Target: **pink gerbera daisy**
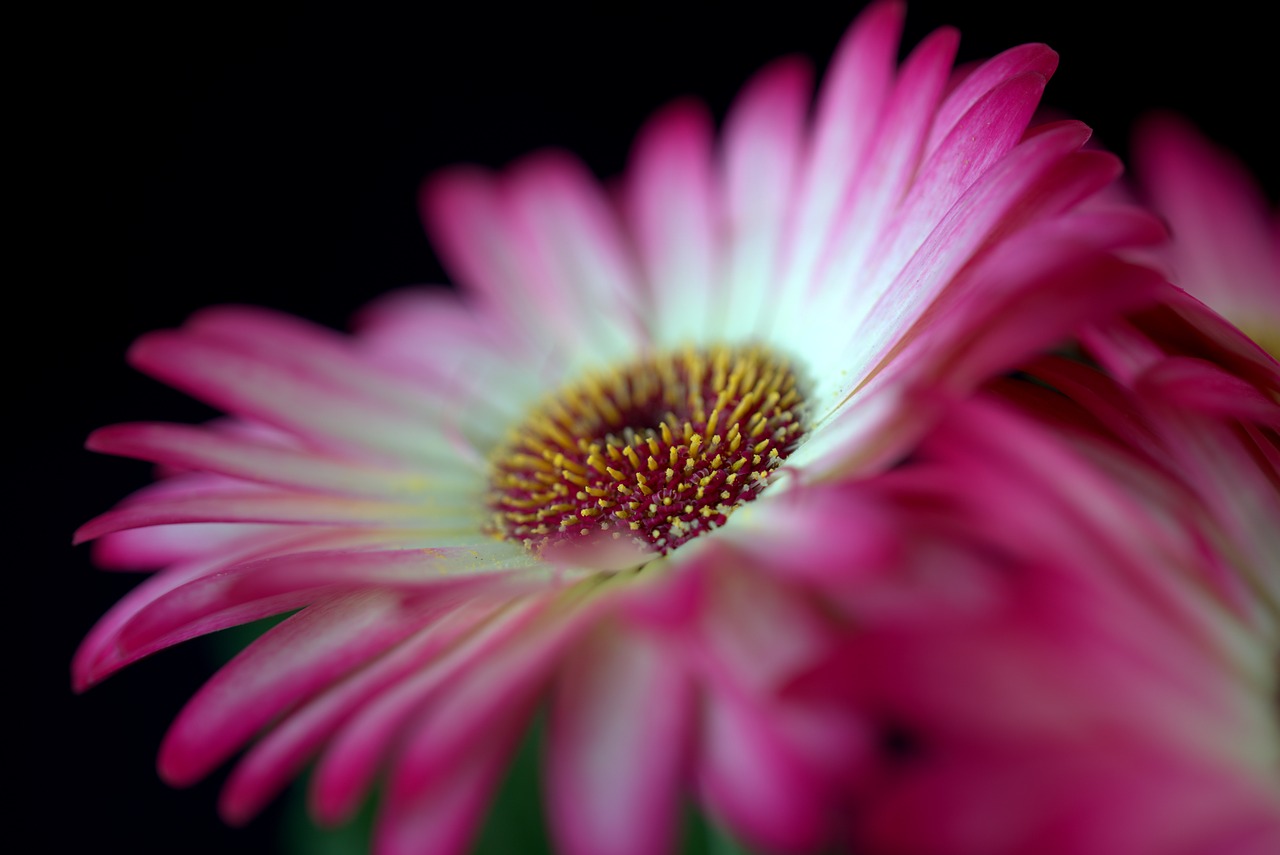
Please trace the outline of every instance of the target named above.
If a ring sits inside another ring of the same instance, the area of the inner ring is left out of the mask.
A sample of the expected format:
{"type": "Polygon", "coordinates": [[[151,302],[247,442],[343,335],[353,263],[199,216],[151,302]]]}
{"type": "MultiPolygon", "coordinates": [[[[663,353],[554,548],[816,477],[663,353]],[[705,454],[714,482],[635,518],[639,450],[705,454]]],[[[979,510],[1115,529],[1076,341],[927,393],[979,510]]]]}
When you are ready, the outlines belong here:
{"type": "MultiPolygon", "coordinates": [[[[1042,356],[1024,365],[1020,377],[993,380],[982,393],[953,407],[904,465],[864,483],[887,518],[949,556],[956,587],[968,582],[986,595],[981,607],[964,611],[935,609],[921,621],[881,620],[862,609],[858,631],[820,667],[792,688],[803,697],[848,694],[856,709],[896,722],[906,748],[885,759],[875,788],[859,788],[858,837],[868,852],[957,855],[1227,853],[1260,855],[1280,850],[1280,729],[1276,717],[1280,555],[1280,387],[1274,361],[1205,305],[1170,285],[1159,306],[1086,329],[1076,357],[1042,356]]],[[[835,574],[827,582],[839,592],[862,578],[835,574]]]]}
{"type": "Polygon", "coordinates": [[[935,31],[897,66],[902,6],[879,2],[849,29],[809,115],[809,69],[794,59],[770,65],[742,91],[718,138],[702,106],[676,103],[645,126],[616,199],[567,154],[538,153],[499,175],[464,167],[436,176],[423,191],[423,217],[462,293],[416,289],[391,295],[362,312],[352,337],[263,310],[228,306],[199,313],[180,329],[145,335],[129,353],[134,366],[229,413],[212,425],[126,424],[95,432],[89,448],[161,463],[164,479],[81,528],[106,566],[159,569],[95,626],[73,663],[79,689],[154,651],[215,629],[294,611],[210,680],[178,717],[161,748],[160,773],[175,785],[195,781],[251,743],[229,780],[221,809],[230,822],[245,821],[313,760],[313,813],[325,823],[346,819],[386,772],[374,848],[383,853],[462,851],[532,713],[547,703],[546,786],[552,832],[564,853],[656,853],[671,847],[681,797],[691,792],[742,839],[767,850],[812,850],[833,840],[842,789],[859,770],[869,735],[837,707],[780,698],[776,689],[825,651],[838,627],[804,585],[828,566],[886,562],[874,507],[795,513],[794,497],[813,484],[888,467],[928,428],[932,411],[907,393],[923,382],[964,390],[1097,318],[1147,301],[1156,277],[1109,254],[1159,231],[1150,219],[1127,208],[1075,207],[1118,174],[1113,156],[1081,149],[1089,130],[1075,121],[1026,129],[1057,58],[1045,45],[1024,45],[953,77],[954,31],[935,31]]]}
{"type": "Polygon", "coordinates": [[[1184,383],[1186,356],[1157,359],[1130,388],[1079,362],[1047,357],[1026,367],[1036,383],[1000,381],[1000,402],[979,399],[958,407],[924,444],[913,463],[879,478],[882,506],[910,516],[913,539],[935,541],[953,555],[952,566],[988,594],[985,607],[964,613],[934,611],[926,621],[869,621],[829,663],[799,683],[802,694],[847,692],[857,705],[897,722],[912,748],[885,763],[878,787],[862,803],[856,823],[866,851],[926,855],[1111,855],[1203,852],[1260,855],[1280,848],[1280,730],[1275,717],[1280,499],[1273,473],[1280,408],[1219,368],[1219,397],[1205,396],[1202,382],[1184,383]]]}

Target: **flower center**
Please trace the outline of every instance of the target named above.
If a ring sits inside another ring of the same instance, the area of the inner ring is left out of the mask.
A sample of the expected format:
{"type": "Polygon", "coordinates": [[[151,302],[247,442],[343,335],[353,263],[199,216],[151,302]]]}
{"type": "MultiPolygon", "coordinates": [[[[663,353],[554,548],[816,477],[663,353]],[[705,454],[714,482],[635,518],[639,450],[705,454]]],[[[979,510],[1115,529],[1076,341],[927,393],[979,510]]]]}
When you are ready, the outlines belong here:
{"type": "Polygon", "coordinates": [[[663,555],[687,541],[723,524],[736,507],[755,498],[802,436],[803,397],[788,361],[757,344],[680,350],[645,358],[606,372],[589,374],[538,405],[493,456],[490,497],[495,535],[523,543],[540,554],[547,546],[601,536],[639,546],[644,552],[663,555]]]}

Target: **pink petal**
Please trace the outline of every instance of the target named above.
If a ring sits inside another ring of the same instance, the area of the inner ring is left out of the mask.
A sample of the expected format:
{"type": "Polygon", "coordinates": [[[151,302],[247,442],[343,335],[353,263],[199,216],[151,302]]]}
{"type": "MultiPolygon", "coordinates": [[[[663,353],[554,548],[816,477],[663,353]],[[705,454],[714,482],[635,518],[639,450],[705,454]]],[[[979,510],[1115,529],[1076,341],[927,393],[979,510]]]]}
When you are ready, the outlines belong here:
{"type": "Polygon", "coordinates": [[[553,835],[566,855],[659,855],[673,850],[694,698],[687,675],[654,640],[628,632],[621,626],[605,626],[583,639],[569,655],[557,682],[546,748],[548,807],[553,835]]]}
{"type": "Polygon", "coordinates": [[[557,327],[557,338],[566,343],[570,353],[589,352],[601,360],[630,356],[642,335],[641,309],[639,272],[613,211],[594,179],[576,159],[560,153],[548,152],[524,158],[505,176],[502,212],[507,216],[507,242],[525,278],[538,287],[543,321],[557,327]]]}
{"type": "Polygon", "coordinates": [[[238,478],[290,487],[338,494],[389,497],[420,494],[427,481],[424,477],[300,449],[283,448],[278,445],[205,428],[174,424],[153,423],[116,424],[93,432],[85,443],[89,450],[141,459],[178,468],[206,470],[238,478]]]}
{"type": "Polygon", "coordinates": [[[488,739],[478,743],[457,758],[457,763],[446,769],[424,790],[407,799],[389,794],[374,828],[372,855],[463,855],[467,852],[493,793],[500,781],[522,733],[523,720],[514,715],[490,733],[488,739]]]}
{"type": "Polygon", "coordinates": [[[442,692],[404,741],[390,784],[390,791],[404,798],[431,785],[433,780],[458,761],[477,740],[484,740],[492,729],[499,728],[512,709],[530,712],[570,645],[578,644],[584,633],[612,607],[612,597],[582,593],[588,599],[578,603],[576,593],[570,589],[558,600],[553,600],[515,640],[501,645],[451,678],[447,690],[442,692]]]}
{"type": "Polygon", "coordinates": [[[663,321],[651,334],[661,336],[660,344],[670,346],[696,339],[719,289],[713,286],[722,274],[720,249],[723,212],[718,207],[711,168],[713,131],[710,116],[702,104],[683,100],[665,108],[647,122],[634,143],[628,170],[624,202],[653,302],[651,316],[663,321]]]}
{"type": "Polygon", "coordinates": [[[977,179],[1016,145],[1039,102],[1046,80],[1038,72],[1025,72],[1001,83],[977,101],[922,165],[896,217],[892,246],[877,254],[876,261],[890,269],[901,265],[926,239],[930,230],[977,179]]]}
{"type": "MultiPolygon", "coordinates": [[[[392,746],[402,746],[408,732],[419,727],[422,718],[432,719],[431,702],[448,694],[442,691],[474,669],[482,669],[495,654],[513,645],[518,649],[544,607],[544,598],[532,598],[506,606],[480,601],[446,615],[440,629],[449,646],[427,648],[432,658],[423,660],[416,672],[388,687],[345,721],[318,764],[312,782],[312,811],[322,823],[343,822],[354,811],[372,783],[392,746]]],[[[432,792],[430,774],[418,782],[419,786],[394,788],[397,799],[410,801],[418,795],[429,796],[432,792]]],[[[472,748],[480,752],[488,742],[482,738],[474,744],[467,743],[449,754],[453,763],[466,763],[472,748]]],[[[500,716],[500,708],[491,711],[500,716]]]]}
{"type": "Polygon", "coordinates": [[[427,380],[435,380],[455,394],[483,395],[488,389],[471,389],[473,372],[491,381],[501,381],[512,363],[527,363],[531,355],[524,347],[520,337],[501,326],[501,320],[478,308],[452,290],[406,287],[383,294],[357,313],[351,324],[358,335],[352,344],[380,364],[387,364],[427,380]]]}
{"type": "Polygon", "coordinates": [[[1083,129],[1064,126],[1059,133],[1043,134],[1011,150],[964,192],[915,253],[901,266],[901,270],[852,338],[865,352],[880,353],[913,315],[989,242],[1031,221],[1035,216],[1056,214],[1114,178],[1120,165],[1113,157],[1092,152],[1078,152],[1068,158],[1071,149],[1083,142],[1083,129]]]}
{"type": "Polygon", "coordinates": [[[1046,79],[1051,77],[1058,65],[1058,54],[1046,45],[1033,43],[1013,47],[985,61],[970,73],[948,95],[937,111],[926,150],[931,153],[947,136],[951,135],[956,124],[979,101],[1004,82],[1028,72],[1035,73],[1046,79]]]}
{"type": "Polygon", "coordinates": [[[275,797],[332,736],[364,707],[429,664],[434,657],[468,631],[488,613],[473,609],[465,609],[447,603],[437,605],[438,619],[427,620],[415,636],[397,645],[387,653],[331,687],[290,714],[248,750],[229,776],[219,804],[220,813],[229,824],[238,825],[245,823],[275,797]]]}
{"type": "Polygon", "coordinates": [[[951,70],[959,37],[953,29],[940,29],[931,34],[916,47],[903,65],[884,114],[877,125],[875,139],[866,161],[831,223],[819,268],[825,281],[828,277],[835,282],[848,282],[848,270],[864,260],[881,235],[894,211],[907,192],[919,167],[928,126],[951,70]]]}
{"type": "Polygon", "coordinates": [[[250,524],[229,524],[196,523],[184,525],[170,525],[127,530],[105,535],[92,543],[93,563],[100,568],[108,570],[155,570],[177,563],[225,552],[246,538],[259,535],[264,527],[250,524]]]}
{"type": "Polygon", "coordinates": [[[445,517],[438,513],[425,517],[423,506],[372,500],[291,492],[248,486],[240,493],[221,493],[217,495],[199,495],[151,500],[133,499],[83,525],[75,534],[74,542],[78,544],[109,533],[135,527],[204,522],[276,523],[283,524],[367,526],[396,528],[427,522],[434,527],[452,523],[453,527],[479,529],[476,513],[455,511],[445,517]]]}
{"type": "Polygon", "coordinates": [[[720,566],[706,603],[700,629],[702,653],[714,669],[725,673],[728,680],[754,695],[768,695],[819,659],[834,641],[833,627],[827,623],[806,592],[795,589],[763,573],[751,572],[736,562],[720,566]]]}
{"type": "Polygon", "coordinates": [[[485,313],[501,319],[500,323],[528,342],[536,359],[559,358],[593,350],[628,352],[641,332],[637,311],[637,270],[613,211],[595,182],[576,159],[557,152],[544,152],[524,159],[500,179],[475,169],[455,169],[436,176],[423,187],[422,202],[424,219],[444,257],[465,286],[475,287],[485,313]]]}
{"type": "Polygon", "coordinates": [[[1170,357],[1143,375],[1139,390],[1202,413],[1254,422],[1275,429],[1280,428],[1280,410],[1274,398],[1267,396],[1252,384],[1224,370],[1215,363],[1186,357],[1170,357]]]}
{"type": "Polygon", "coordinates": [[[390,587],[407,593],[457,589],[501,584],[513,592],[529,588],[541,588],[551,584],[546,568],[523,548],[505,541],[469,542],[462,546],[431,545],[439,542],[438,536],[407,533],[394,540],[379,532],[361,539],[357,534],[348,532],[327,542],[317,542],[315,549],[299,549],[238,564],[228,573],[225,582],[226,594],[235,598],[269,597],[295,590],[341,589],[346,590],[374,590],[390,587]]]}
{"type": "Polygon", "coordinates": [[[842,38],[819,92],[809,151],[786,238],[787,268],[781,280],[795,283],[801,293],[807,288],[822,249],[827,245],[829,230],[853,185],[865,168],[865,158],[877,131],[894,76],[905,9],[901,2],[876,2],[864,9],[842,38]]]}
{"type": "Polygon", "coordinates": [[[403,377],[361,359],[352,339],[289,315],[251,306],[216,306],[196,312],[182,327],[182,332],[194,338],[225,347],[287,371],[295,371],[322,376],[336,388],[374,401],[391,412],[402,412],[432,422],[439,421],[439,403],[421,394],[421,389],[409,378],[403,377]]]}
{"type": "Polygon", "coordinates": [[[203,778],[279,714],[401,640],[420,623],[425,609],[407,606],[393,593],[332,598],[313,604],[267,632],[211,678],[185,706],[171,726],[160,749],[159,768],[162,778],[176,786],[186,786],[203,778]]]}
{"type": "Polygon", "coordinates": [[[760,72],[744,87],[727,115],[722,137],[723,199],[730,251],[726,290],[735,296],[711,321],[718,334],[732,339],[745,330],[753,333],[769,321],[768,316],[781,278],[781,240],[802,161],[808,96],[812,75],[810,67],[800,59],[777,60],[760,72]]]}
{"type": "Polygon", "coordinates": [[[470,166],[457,166],[436,174],[423,184],[419,199],[422,218],[434,246],[464,294],[474,295],[480,313],[492,319],[498,330],[514,336],[519,348],[536,354],[544,352],[552,346],[553,324],[529,323],[530,319],[542,320],[544,316],[535,288],[529,286],[511,251],[510,242],[512,236],[501,209],[501,181],[486,170],[470,166]]]}
{"type": "Polygon", "coordinates": [[[457,457],[425,438],[423,421],[393,410],[325,370],[325,360],[308,361],[300,356],[285,359],[265,348],[248,349],[242,343],[194,337],[179,331],[160,331],[141,337],[130,350],[130,361],[141,370],[229,412],[256,418],[279,428],[341,448],[363,449],[372,454],[394,460],[409,460],[439,468],[457,467],[457,457]]]}
{"type": "MultiPolygon", "coordinates": [[[[221,550],[210,556],[194,557],[147,578],[116,603],[96,624],[77,649],[72,665],[73,685],[76,691],[83,691],[125,665],[169,644],[159,643],[128,652],[119,646],[119,636],[124,627],[156,601],[192,582],[217,573],[240,560],[279,548],[291,538],[276,532],[269,532],[241,540],[234,549],[221,550]]],[[[214,628],[235,625],[236,620],[214,628]]]]}
{"type": "Polygon", "coordinates": [[[1171,248],[1175,283],[1240,324],[1280,325],[1280,270],[1270,208],[1262,189],[1235,156],[1209,142],[1186,119],[1167,113],[1152,113],[1143,118],[1135,130],[1133,144],[1135,169],[1156,210],[1167,218],[1175,240],[1171,248]]]}
{"type": "Polygon", "coordinates": [[[700,742],[699,774],[702,794],[711,812],[750,845],[769,852],[788,853],[814,852],[832,841],[835,832],[833,806],[828,801],[830,790],[779,733],[773,709],[719,692],[708,696],[700,742]]]}
{"type": "Polygon", "coordinates": [[[202,634],[308,605],[334,592],[370,590],[392,586],[407,592],[448,594],[482,587],[505,580],[503,573],[449,576],[442,568],[476,562],[472,550],[440,550],[433,556],[415,548],[372,553],[353,546],[345,549],[305,551],[309,545],[356,544],[355,535],[328,535],[274,543],[270,550],[205,565],[205,574],[171,587],[158,588],[145,602],[138,602],[123,620],[113,619],[114,634],[99,641],[107,658],[96,665],[95,680],[149,653],[202,634]]]}

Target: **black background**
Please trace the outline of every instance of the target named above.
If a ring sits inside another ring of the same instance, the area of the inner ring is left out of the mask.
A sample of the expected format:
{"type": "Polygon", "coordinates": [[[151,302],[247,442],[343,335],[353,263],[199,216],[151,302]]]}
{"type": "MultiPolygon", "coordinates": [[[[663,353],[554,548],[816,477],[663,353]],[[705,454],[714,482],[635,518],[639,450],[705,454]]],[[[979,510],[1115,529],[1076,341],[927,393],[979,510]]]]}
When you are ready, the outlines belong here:
{"type": "MultiPolygon", "coordinates": [[[[11,539],[19,548],[9,596],[11,684],[5,694],[17,760],[6,765],[21,794],[8,835],[34,829],[51,852],[72,840],[135,853],[275,852],[277,809],[239,832],[217,821],[214,800],[221,775],[186,792],[169,789],[154,774],[154,756],[167,723],[212,670],[206,648],[192,643],[133,666],[81,697],[69,691],[68,664],[79,638],[136,579],[92,569],[86,549],[68,546],[73,528],[149,479],[146,465],[84,453],[82,439],[93,427],[128,420],[198,421],[212,412],[127,369],[122,358],[129,341],[149,329],[176,325],[201,305],[246,301],[280,308],[338,328],[366,301],[395,286],[444,280],[416,217],[416,187],[432,170],[463,159],[497,167],[539,146],[573,149],[602,177],[621,172],[632,136],[648,113],[674,97],[694,93],[721,117],[741,82],[768,59],[797,51],[822,67],[860,4],[776,4],[771,11],[746,13],[733,5],[637,4],[638,13],[511,9],[479,4],[449,11],[264,5],[252,11],[199,3],[74,15],[28,33],[31,58],[18,82],[32,114],[17,123],[36,151],[19,169],[39,182],[27,219],[44,240],[30,242],[39,257],[10,287],[11,383],[19,385],[9,448],[18,465],[11,539]]],[[[1010,6],[919,2],[908,5],[907,46],[942,23],[960,27],[962,61],[1027,41],[1046,41],[1063,55],[1045,102],[1088,121],[1103,143],[1123,153],[1132,119],[1150,107],[1178,108],[1250,163],[1274,201],[1279,183],[1271,125],[1277,83],[1267,26],[1217,3],[1211,15],[1146,14],[1127,4],[1087,2],[1010,6]]]]}

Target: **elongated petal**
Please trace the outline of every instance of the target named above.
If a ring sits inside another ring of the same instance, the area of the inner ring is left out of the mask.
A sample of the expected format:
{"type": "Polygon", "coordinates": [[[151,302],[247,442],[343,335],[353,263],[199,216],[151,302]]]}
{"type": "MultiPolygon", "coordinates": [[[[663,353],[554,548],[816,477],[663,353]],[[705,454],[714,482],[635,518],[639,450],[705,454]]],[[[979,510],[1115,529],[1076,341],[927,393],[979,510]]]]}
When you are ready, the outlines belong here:
{"type": "MultiPolygon", "coordinates": [[[[219,803],[220,813],[227,822],[236,825],[245,823],[283,790],[286,785],[338,730],[362,708],[376,703],[378,698],[429,665],[434,657],[488,616],[492,610],[458,608],[453,604],[445,603],[437,606],[437,619],[425,621],[415,635],[347,678],[337,682],[320,695],[293,712],[250,748],[231,773],[219,803]]],[[[355,799],[364,794],[358,790],[355,799]]]]}
{"type": "Polygon", "coordinates": [[[289,449],[220,431],[183,425],[156,423],[117,424],[94,431],[85,443],[89,450],[137,458],[180,468],[205,470],[248,480],[335,494],[394,497],[420,495],[433,480],[425,475],[384,468],[300,449],[289,449]]]}
{"type": "Polygon", "coordinates": [[[398,798],[411,799],[417,793],[434,785],[433,781],[456,763],[476,741],[485,739],[489,730],[500,729],[512,709],[532,709],[566,652],[612,605],[607,597],[592,597],[578,604],[575,592],[566,592],[562,598],[551,599],[519,636],[491,650],[486,657],[452,676],[449,689],[436,700],[431,710],[406,738],[388,788],[398,798]]]}
{"type": "Polygon", "coordinates": [[[457,465],[457,456],[450,457],[424,435],[424,425],[402,412],[398,413],[349,385],[339,384],[316,365],[269,361],[269,353],[247,354],[241,344],[191,337],[179,332],[154,332],[138,340],[130,351],[130,362],[148,373],[224,409],[255,417],[274,426],[348,448],[355,448],[380,457],[407,460],[438,467],[457,465]]]}
{"type": "Polygon", "coordinates": [[[807,64],[796,58],[777,62],[763,69],[743,90],[726,118],[722,144],[724,208],[730,251],[725,289],[732,297],[723,301],[723,310],[713,319],[718,333],[729,340],[756,335],[771,324],[780,288],[784,230],[804,153],[804,122],[812,73],[807,64]]]}
{"type": "MultiPolygon", "coordinates": [[[[370,700],[344,724],[320,760],[312,783],[311,808],[322,822],[337,823],[349,817],[368,790],[391,747],[400,743],[428,701],[447,683],[520,637],[544,606],[543,600],[531,599],[505,607],[478,605],[455,611],[445,622],[444,636],[454,642],[427,661],[415,673],[370,700]]],[[[420,787],[403,790],[397,797],[406,802],[425,792],[431,795],[431,777],[426,777],[420,787]]],[[[451,759],[465,761],[475,746],[467,744],[454,751],[451,759]]]]}
{"type": "Polygon", "coordinates": [[[787,262],[782,278],[796,298],[805,294],[837,213],[865,166],[865,158],[878,128],[892,82],[905,10],[901,2],[877,2],[867,7],[844,36],[820,89],[807,158],[784,244],[787,262]]]}
{"type": "MultiPolygon", "coordinates": [[[[524,275],[538,283],[544,321],[564,326],[563,339],[574,343],[573,351],[591,354],[593,360],[608,361],[624,359],[634,354],[644,335],[639,313],[642,307],[636,262],[622,236],[616,218],[591,177],[577,160],[561,153],[546,153],[525,159],[514,168],[506,180],[505,209],[510,222],[512,250],[524,275]]],[[[570,361],[571,368],[595,367],[570,361]]]]}
{"type": "Polygon", "coordinates": [[[374,830],[372,852],[376,855],[421,855],[425,852],[442,855],[464,855],[471,843],[491,796],[499,781],[522,732],[520,710],[515,710],[490,737],[459,757],[459,762],[441,773],[427,790],[415,793],[412,798],[402,799],[390,795],[374,830]]]}
{"type": "Polygon", "coordinates": [[[173,785],[187,785],[204,777],[280,713],[408,635],[420,620],[424,610],[408,608],[393,594],[369,594],[339,598],[314,604],[266,633],[207,682],[176,717],[160,749],[159,767],[161,775],[173,785]]]}
{"type": "Polygon", "coordinates": [[[551,714],[546,757],[549,812],[554,836],[565,855],[660,855],[671,850],[675,840],[681,787],[690,733],[692,694],[688,675],[669,661],[667,652],[655,640],[642,637],[629,638],[616,628],[605,627],[585,639],[581,647],[570,655],[559,678],[551,714]]]}
{"type": "Polygon", "coordinates": [[[1175,237],[1166,255],[1174,282],[1242,326],[1261,332],[1280,323],[1280,264],[1272,210],[1261,188],[1235,156],[1209,142],[1186,120],[1164,111],[1146,115],[1136,126],[1133,143],[1134,166],[1148,199],[1168,221],[1175,237]]]}
{"type": "Polygon", "coordinates": [[[951,135],[956,124],[974,105],[1007,80],[1032,72],[1047,79],[1052,76],[1058,65],[1058,54],[1044,44],[1026,44],[1008,49],[984,62],[966,76],[962,82],[951,91],[937,111],[927,148],[930,153],[946,138],[951,135]]]}
{"type": "Polygon", "coordinates": [[[713,814],[735,828],[748,844],[773,852],[794,853],[820,851],[834,836],[832,804],[825,803],[819,794],[825,792],[812,770],[780,735],[767,710],[722,691],[708,699],[701,736],[700,788],[713,814]]]}
{"type": "Polygon", "coordinates": [[[677,346],[697,336],[719,289],[716,284],[722,275],[720,249],[721,213],[715,193],[711,168],[712,130],[710,118],[703,105],[679,101],[649,121],[635,142],[625,200],[653,302],[653,313],[664,320],[661,328],[651,331],[660,345],[677,346]]]}
{"type": "Polygon", "coordinates": [[[136,527],[201,522],[246,522],[291,524],[373,526],[403,528],[420,521],[439,526],[452,522],[458,528],[478,529],[481,516],[473,509],[457,510],[457,503],[446,509],[433,511],[429,500],[420,505],[262,489],[224,494],[213,496],[197,495],[159,500],[134,500],[98,517],[81,527],[75,534],[75,543],[81,543],[108,533],[136,527]]]}
{"type": "MultiPolygon", "coordinates": [[[[272,551],[295,539],[282,533],[268,532],[241,539],[234,549],[221,549],[213,553],[173,564],[164,571],[147,578],[113,606],[96,624],[78,648],[72,663],[73,687],[78,691],[83,691],[125,665],[167,645],[159,643],[128,651],[119,646],[119,634],[135,617],[172,592],[198,580],[218,573],[238,561],[272,551]]],[[[235,624],[223,623],[212,628],[221,628],[235,624]]],[[[194,628],[191,635],[200,634],[194,628]]]]}

